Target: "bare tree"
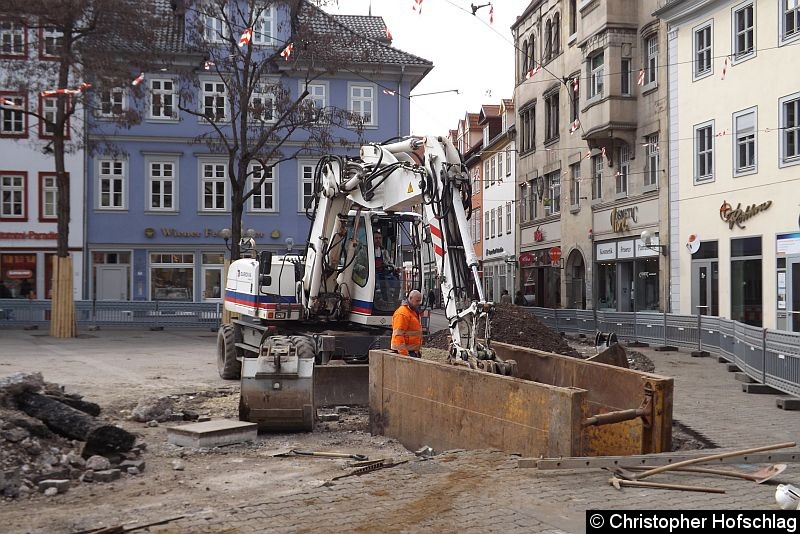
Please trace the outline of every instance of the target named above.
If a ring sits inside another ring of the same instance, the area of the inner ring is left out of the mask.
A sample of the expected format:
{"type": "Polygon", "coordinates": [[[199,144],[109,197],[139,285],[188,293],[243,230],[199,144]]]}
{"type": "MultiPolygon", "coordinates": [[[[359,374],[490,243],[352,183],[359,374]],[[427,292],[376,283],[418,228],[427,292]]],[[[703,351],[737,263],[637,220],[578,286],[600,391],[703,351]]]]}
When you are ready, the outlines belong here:
{"type": "MultiPolygon", "coordinates": [[[[33,38],[25,58],[0,60],[0,88],[31,96],[41,96],[55,99],[55,113],[42,114],[36,106],[3,105],[7,110],[35,117],[51,136],[51,143],[44,150],[53,154],[58,194],[57,211],[57,260],[69,261],[70,183],[71,178],[66,171],[65,154],[87,148],[83,118],[77,110],[90,110],[99,104],[93,94],[131,85],[131,74],[143,69],[155,58],[154,49],[162,19],[156,15],[155,2],[142,2],[131,0],[5,0],[4,20],[25,30],[33,38]]],[[[51,328],[51,334],[58,337],[73,337],[75,333],[71,278],[54,276],[51,328]],[[57,300],[69,294],[70,305],[62,306],[57,300]],[[71,316],[65,321],[62,312],[71,316]]],[[[116,121],[123,126],[139,122],[136,112],[115,114],[116,121]]]]}
{"type": "Polygon", "coordinates": [[[246,202],[263,187],[271,169],[280,163],[303,155],[328,152],[335,146],[351,146],[361,141],[364,117],[332,106],[321,107],[309,92],[309,85],[324,75],[353,68],[358,59],[347,53],[357,41],[363,46],[365,38],[341,26],[333,33],[318,22],[336,25],[335,20],[310,2],[301,0],[241,0],[237,2],[222,0],[196,1],[188,6],[187,23],[196,39],[191,45],[205,55],[204,67],[218,82],[201,81],[195,76],[184,84],[179,106],[182,111],[201,118],[209,125],[209,129],[194,140],[206,144],[210,150],[227,156],[228,179],[231,186],[231,260],[240,258],[239,241],[242,235],[242,216],[246,202]],[[193,101],[200,83],[220,83],[224,88],[224,94],[206,91],[200,102],[193,101]],[[301,84],[302,90],[293,90],[286,80],[301,84]],[[272,22],[279,12],[285,14],[283,23],[272,22]]]}

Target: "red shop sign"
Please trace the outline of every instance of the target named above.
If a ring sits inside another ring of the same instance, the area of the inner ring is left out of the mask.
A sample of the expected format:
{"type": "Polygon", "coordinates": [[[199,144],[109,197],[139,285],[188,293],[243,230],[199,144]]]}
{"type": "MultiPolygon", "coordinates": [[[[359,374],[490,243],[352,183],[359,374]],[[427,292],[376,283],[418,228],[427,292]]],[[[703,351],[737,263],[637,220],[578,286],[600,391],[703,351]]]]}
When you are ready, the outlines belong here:
{"type": "Polygon", "coordinates": [[[561,249],[558,247],[554,247],[549,250],[549,255],[552,263],[556,263],[560,261],[562,254],[561,249]]]}
{"type": "Polygon", "coordinates": [[[533,264],[534,262],[534,257],[531,253],[527,252],[520,254],[519,259],[520,266],[529,266],[533,264]]]}

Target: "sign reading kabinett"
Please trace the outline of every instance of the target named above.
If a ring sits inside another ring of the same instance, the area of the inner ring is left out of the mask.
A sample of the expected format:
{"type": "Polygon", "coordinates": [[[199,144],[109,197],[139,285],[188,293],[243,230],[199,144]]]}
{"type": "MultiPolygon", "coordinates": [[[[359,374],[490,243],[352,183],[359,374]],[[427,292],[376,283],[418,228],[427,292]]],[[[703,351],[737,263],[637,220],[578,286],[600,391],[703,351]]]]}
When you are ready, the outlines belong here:
{"type": "Polygon", "coordinates": [[[733,229],[734,225],[741,229],[745,228],[744,222],[750,218],[768,209],[773,202],[770,200],[760,204],[753,204],[743,209],[740,202],[735,209],[725,200],[720,207],[720,217],[722,221],[729,225],[729,229],[733,229]]]}

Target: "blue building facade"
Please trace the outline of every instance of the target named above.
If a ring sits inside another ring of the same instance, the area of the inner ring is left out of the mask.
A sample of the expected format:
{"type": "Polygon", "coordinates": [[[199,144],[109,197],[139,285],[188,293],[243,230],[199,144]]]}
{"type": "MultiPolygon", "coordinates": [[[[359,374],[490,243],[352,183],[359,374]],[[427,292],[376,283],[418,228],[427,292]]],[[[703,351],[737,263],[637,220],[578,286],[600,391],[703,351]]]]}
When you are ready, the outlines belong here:
{"type": "MultiPolygon", "coordinates": [[[[140,83],[144,91],[127,88],[97,93],[99,111],[90,120],[90,137],[99,147],[88,157],[86,173],[87,299],[128,300],[214,301],[220,299],[224,261],[228,252],[219,230],[231,227],[231,194],[227,155],[214,150],[196,138],[211,127],[201,118],[178,109],[178,94],[189,86],[197,106],[212,105],[224,111],[229,101],[219,77],[202,67],[207,58],[193,51],[194,30],[205,26],[192,20],[192,11],[173,10],[166,0],[156,2],[173,21],[160,46],[170,51],[176,63],[196,65],[194,81],[172,73],[170,68],[146,73],[140,83]],[[102,114],[122,113],[135,107],[144,120],[129,129],[116,129],[102,114]]],[[[350,53],[346,66],[308,84],[309,96],[318,108],[335,108],[367,114],[361,141],[378,142],[410,133],[409,93],[433,66],[429,61],[392,48],[381,17],[330,15],[309,4],[302,5],[299,21],[325,31],[350,34],[346,52],[350,53]],[[357,50],[353,43],[369,43],[369,54],[357,50]]],[[[297,252],[305,246],[309,226],[304,207],[311,194],[318,154],[310,153],[278,163],[267,176],[263,186],[247,202],[243,215],[242,229],[253,229],[259,248],[284,253],[291,242],[297,252]]],[[[260,39],[257,31],[253,46],[266,54],[285,47],[288,40],[288,10],[278,5],[270,10],[260,39]],[[263,38],[271,31],[276,39],[263,38]]],[[[306,86],[302,72],[292,70],[290,61],[271,70],[270,83],[280,82],[291,95],[300,95],[306,86]]],[[[345,156],[358,154],[359,133],[338,127],[331,135],[350,141],[353,146],[331,150],[345,156]]],[[[285,145],[287,152],[308,142],[303,129],[294,132],[285,145]]],[[[262,178],[262,167],[257,167],[252,179],[262,178]]]]}

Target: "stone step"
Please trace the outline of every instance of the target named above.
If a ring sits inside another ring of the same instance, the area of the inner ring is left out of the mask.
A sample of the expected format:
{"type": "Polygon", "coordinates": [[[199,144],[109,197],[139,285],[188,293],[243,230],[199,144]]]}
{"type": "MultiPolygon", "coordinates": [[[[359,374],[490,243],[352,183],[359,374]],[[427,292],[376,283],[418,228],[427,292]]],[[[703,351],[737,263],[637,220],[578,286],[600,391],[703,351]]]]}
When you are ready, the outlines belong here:
{"type": "Polygon", "coordinates": [[[776,406],[784,410],[800,410],[800,398],[794,397],[778,397],[776,400],[776,406]]]}
{"type": "Polygon", "coordinates": [[[765,384],[753,383],[742,383],[742,391],[746,393],[757,394],[776,394],[780,393],[780,392],[765,384]]]}
{"type": "Polygon", "coordinates": [[[730,372],[736,373],[741,371],[741,370],[736,364],[732,363],[727,363],[726,366],[727,371],[730,372]]]}
{"type": "Polygon", "coordinates": [[[746,384],[751,384],[756,382],[755,380],[750,377],[750,376],[743,372],[736,372],[734,376],[736,381],[742,382],[746,384]]]}
{"type": "Polygon", "coordinates": [[[167,428],[168,442],[179,446],[195,448],[208,448],[256,440],[258,425],[251,422],[227,420],[215,420],[206,422],[195,423],[167,428]]]}

